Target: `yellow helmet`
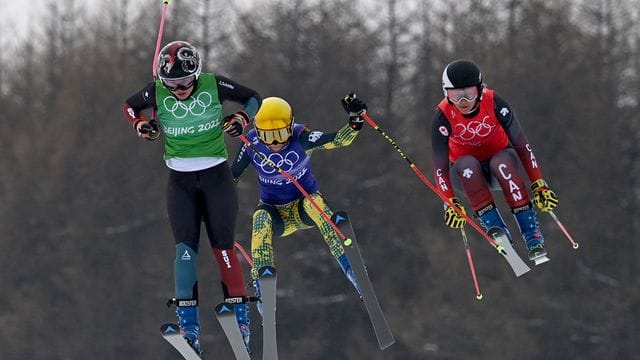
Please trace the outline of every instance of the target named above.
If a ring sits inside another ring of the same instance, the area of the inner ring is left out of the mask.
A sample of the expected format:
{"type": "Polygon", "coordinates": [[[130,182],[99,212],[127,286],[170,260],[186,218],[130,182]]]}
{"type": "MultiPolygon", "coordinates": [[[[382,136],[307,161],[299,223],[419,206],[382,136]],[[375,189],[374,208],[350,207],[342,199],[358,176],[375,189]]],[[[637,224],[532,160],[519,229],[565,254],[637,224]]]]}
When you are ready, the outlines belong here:
{"type": "Polygon", "coordinates": [[[264,143],[268,145],[279,143],[285,143],[291,138],[293,131],[293,118],[291,106],[283,99],[278,97],[269,97],[262,100],[262,104],[254,118],[254,124],[259,139],[264,143]]]}

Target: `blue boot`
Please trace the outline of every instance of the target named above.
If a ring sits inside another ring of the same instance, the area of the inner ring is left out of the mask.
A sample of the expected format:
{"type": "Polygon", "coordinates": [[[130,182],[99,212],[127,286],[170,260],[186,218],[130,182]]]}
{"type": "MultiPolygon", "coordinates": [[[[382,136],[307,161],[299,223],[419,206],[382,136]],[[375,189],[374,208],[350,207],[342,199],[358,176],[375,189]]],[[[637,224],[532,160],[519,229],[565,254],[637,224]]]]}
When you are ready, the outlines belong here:
{"type": "Polygon", "coordinates": [[[544,239],[540,231],[535,212],[530,204],[527,207],[514,210],[514,216],[516,219],[526,246],[529,251],[528,258],[532,260],[548,255],[544,247],[544,239]]]}
{"type": "Polygon", "coordinates": [[[243,303],[239,304],[234,304],[234,309],[238,324],[240,332],[243,338],[246,347],[248,352],[251,353],[249,346],[250,338],[250,321],[248,313],[249,312],[249,308],[248,304],[243,303]]]}
{"type": "Polygon", "coordinates": [[[195,351],[196,353],[201,354],[202,352],[199,342],[199,313],[198,306],[178,306],[176,313],[179,319],[179,325],[182,335],[189,344],[195,351]]]}
{"type": "Polygon", "coordinates": [[[490,205],[484,208],[475,213],[478,217],[483,228],[487,231],[494,227],[502,228],[512,244],[512,237],[505,223],[498,210],[494,204],[490,204],[490,205]]]}
{"type": "Polygon", "coordinates": [[[352,268],[346,255],[347,254],[343,254],[337,259],[338,261],[340,266],[343,271],[343,272],[351,282],[360,296],[361,296],[361,291],[354,272],[352,268]]]}

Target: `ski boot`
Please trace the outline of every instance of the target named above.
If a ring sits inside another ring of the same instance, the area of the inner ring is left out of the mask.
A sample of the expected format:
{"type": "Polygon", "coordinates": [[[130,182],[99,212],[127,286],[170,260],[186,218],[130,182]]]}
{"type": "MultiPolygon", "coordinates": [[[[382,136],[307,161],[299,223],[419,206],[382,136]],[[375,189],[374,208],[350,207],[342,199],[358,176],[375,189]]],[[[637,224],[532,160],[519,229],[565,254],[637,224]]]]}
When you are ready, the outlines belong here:
{"type": "Polygon", "coordinates": [[[250,355],[251,353],[249,345],[250,339],[250,321],[248,313],[249,312],[249,308],[248,304],[244,303],[234,304],[234,309],[239,328],[241,334],[246,348],[250,355]]]}
{"type": "Polygon", "coordinates": [[[481,226],[487,231],[492,228],[497,227],[504,231],[508,239],[510,244],[514,244],[513,243],[512,237],[504,221],[495,205],[493,203],[477,211],[476,214],[480,221],[481,226]]]}
{"type": "Polygon", "coordinates": [[[355,288],[359,296],[362,297],[360,288],[355,274],[352,268],[346,255],[347,254],[343,254],[337,258],[338,261],[340,266],[344,273],[353,285],[355,288]]]}
{"type": "Polygon", "coordinates": [[[530,203],[528,206],[518,209],[514,209],[513,212],[518,224],[524,241],[527,247],[529,260],[534,261],[535,265],[541,264],[550,260],[547,256],[546,250],[544,247],[544,239],[540,231],[535,212],[530,203]]]}
{"type": "Polygon", "coordinates": [[[176,312],[178,316],[180,330],[183,337],[198,355],[202,354],[202,352],[199,341],[199,312],[197,304],[196,306],[178,306],[176,312]]]}

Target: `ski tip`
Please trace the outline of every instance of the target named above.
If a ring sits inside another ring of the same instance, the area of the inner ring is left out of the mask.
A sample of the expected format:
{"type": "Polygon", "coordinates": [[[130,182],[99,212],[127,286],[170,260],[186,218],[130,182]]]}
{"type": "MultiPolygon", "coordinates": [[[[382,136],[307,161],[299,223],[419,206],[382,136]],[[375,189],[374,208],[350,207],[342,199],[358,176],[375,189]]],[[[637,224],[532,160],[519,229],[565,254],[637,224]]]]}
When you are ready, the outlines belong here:
{"type": "Polygon", "coordinates": [[[177,324],[171,323],[166,323],[162,325],[160,329],[163,334],[167,334],[178,333],[180,332],[179,326],[177,324]]]}

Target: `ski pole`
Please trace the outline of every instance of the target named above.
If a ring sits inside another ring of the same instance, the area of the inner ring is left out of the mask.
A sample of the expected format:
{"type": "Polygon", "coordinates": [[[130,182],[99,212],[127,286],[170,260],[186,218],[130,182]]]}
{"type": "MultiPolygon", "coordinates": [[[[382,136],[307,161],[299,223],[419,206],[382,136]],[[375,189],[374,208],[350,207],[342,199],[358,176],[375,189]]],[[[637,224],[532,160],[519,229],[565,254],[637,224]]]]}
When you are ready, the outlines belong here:
{"type": "Polygon", "coordinates": [[[470,269],[474,283],[476,291],[476,297],[479,301],[484,297],[481,293],[477,278],[474,264],[471,253],[470,248],[469,242],[465,232],[464,226],[460,228],[463,240],[468,261],[470,269]]]}
{"type": "Polygon", "coordinates": [[[164,31],[164,27],[167,9],[168,4],[170,3],[170,0],[163,0],[163,9],[159,28],[157,38],[156,45],[153,62],[152,68],[152,72],[154,80],[156,80],[158,76],[157,70],[158,58],[159,53],[162,40],[162,36],[164,31]]]}
{"type": "Polygon", "coordinates": [[[411,168],[425,185],[426,185],[442,199],[448,206],[452,208],[460,215],[465,218],[470,225],[475,229],[501,254],[506,255],[504,247],[498,244],[475,223],[471,218],[458,208],[428,180],[420,170],[406,155],[393,139],[386,134],[364,111],[361,115],[367,122],[370,125],[384,137],[394,148],[400,155],[403,158],[408,162],[411,168]]]}
{"type": "Polygon", "coordinates": [[[244,135],[240,135],[239,138],[257,155],[268,165],[283,175],[296,186],[296,187],[303,195],[306,198],[325,220],[335,231],[338,235],[347,245],[351,242],[338,227],[331,219],[313,199],[311,196],[293,176],[284,170],[277,166],[274,162],[270,160],[262,153],[258,151],[255,147],[244,135]]]}
{"type": "MultiPolygon", "coordinates": [[[[157,70],[158,60],[159,53],[162,40],[162,36],[164,31],[164,27],[167,9],[170,0],[163,0],[163,9],[160,23],[157,38],[153,61],[152,66],[152,73],[154,81],[158,79],[158,74],[157,70]]],[[[154,106],[151,118],[154,119],[156,118],[156,110],[154,106]]]]}
{"type": "Polygon", "coordinates": [[[579,244],[573,240],[572,236],[568,232],[565,227],[560,221],[553,211],[548,211],[549,214],[560,228],[568,239],[572,244],[573,249],[577,249],[579,248],[579,244]]]}
{"type": "Polygon", "coordinates": [[[255,266],[251,258],[248,253],[240,243],[234,241],[234,246],[239,250],[241,254],[250,266],[251,267],[255,266]]]}

